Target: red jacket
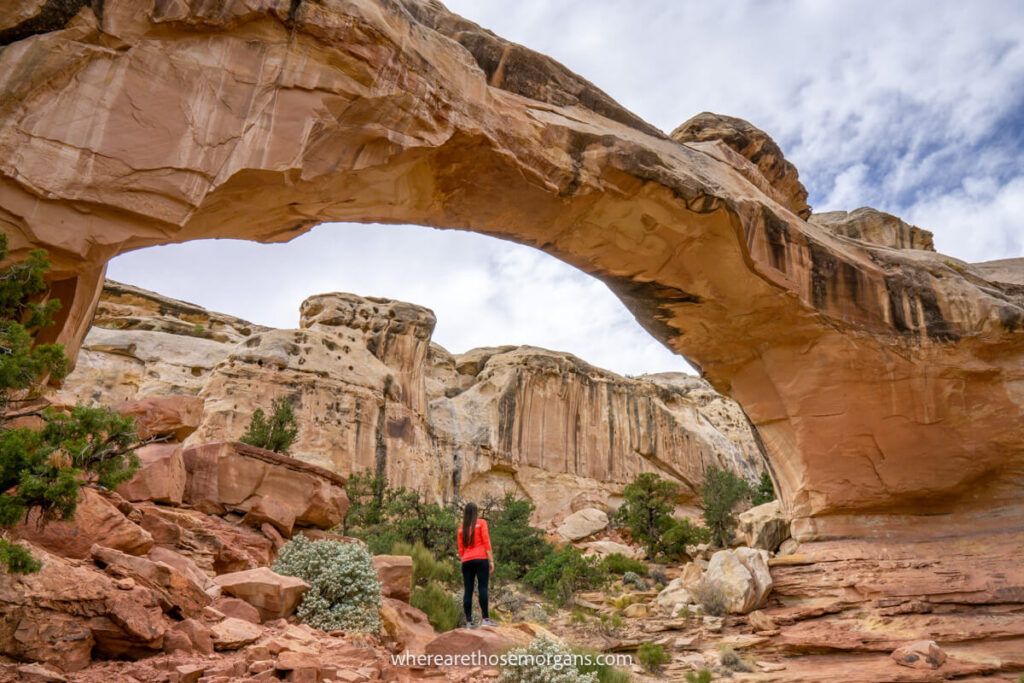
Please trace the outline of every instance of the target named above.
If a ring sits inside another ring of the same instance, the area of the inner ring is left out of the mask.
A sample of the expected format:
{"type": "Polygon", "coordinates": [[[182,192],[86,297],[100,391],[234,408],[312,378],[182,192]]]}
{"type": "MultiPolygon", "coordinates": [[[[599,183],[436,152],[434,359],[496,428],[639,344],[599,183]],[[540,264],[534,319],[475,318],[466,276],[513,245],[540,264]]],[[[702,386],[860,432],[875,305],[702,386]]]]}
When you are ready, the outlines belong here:
{"type": "Polygon", "coordinates": [[[488,551],[491,551],[487,522],[482,519],[477,519],[476,524],[472,536],[473,544],[467,547],[464,544],[461,524],[458,530],[457,538],[459,558],[463,562],[479,559],[488,559],[488,551]]]}

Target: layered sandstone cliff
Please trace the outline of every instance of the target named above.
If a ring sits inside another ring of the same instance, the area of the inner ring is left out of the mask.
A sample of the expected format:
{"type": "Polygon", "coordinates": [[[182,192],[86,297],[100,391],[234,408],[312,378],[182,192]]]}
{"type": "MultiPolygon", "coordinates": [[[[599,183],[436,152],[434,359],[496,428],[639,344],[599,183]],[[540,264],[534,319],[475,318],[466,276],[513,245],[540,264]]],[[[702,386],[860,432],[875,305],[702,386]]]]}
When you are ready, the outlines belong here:
{"type": "Polygon", "coordinates": [[[707,466],[726,467],[753,481],[764,471],[763,454],[741,409],[697,378],[678,374],[627,379],[566,354],[530,347],[485,348],[454,355],[430,341],[435,323],[433,312],[412,304],[340,293],[312,296],[302,304],[300,330],[269,329],[126,285],[108,281],[75,370],[65,381],[60,400],[107,403],[164,395],[194,395],[203,399],[203,417],[189,444],[238,439],[254,410],[284,396],[294,401],[301,430],[292,454],[342,474],[379,469],[395,484],[421,490],[438,499],[497,495],[510,490],[535,502],[538,520],[545,522],[581,506],[613,504],[625,484],[642,471],[653,471],[681,483],[681,504],[694,504],[707,466]]]}

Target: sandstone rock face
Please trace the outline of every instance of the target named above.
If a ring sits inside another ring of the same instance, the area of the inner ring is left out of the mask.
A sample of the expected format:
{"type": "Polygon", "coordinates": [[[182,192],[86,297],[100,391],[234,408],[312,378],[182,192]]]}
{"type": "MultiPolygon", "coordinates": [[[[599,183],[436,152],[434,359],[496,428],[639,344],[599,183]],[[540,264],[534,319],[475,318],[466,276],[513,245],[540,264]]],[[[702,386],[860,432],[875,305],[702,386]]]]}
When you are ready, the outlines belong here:
{"type": "Polygon", "coordinates": [[[182,450],[180,444],[169,444],[155,443],[137,449],[136,453],[140,461],[140,467],[133,478],[118,487],[116,492],[129,501],[151,501],[175,504],[180,504],[183,499],[186,483],[186,474],[182,450]]]}
{"type": "Polygon", "coordinates": [[[384,630],[388,635],[398,643],[402,650],[418,654],[423,653],[426,646],[438,636],[430,624],[426,614],[403,601],[385,596],[382,600],[381,614],[384,630]]]}
{"type": "Polygon", "coordinates": [[[942,666],[946,659],[946,653],[933,641],[918,641],[896,649],[891,656],[896,663],[907,667],[919,669],[936,669],[942,666]]]}
{"type": "Polygon", "coordinates": [[[197,617],[211,601],[202,585],[187,574],[168,564],[130,555],[117,550],[96,545],[91,548],[91,557],[111,575],[130,578],[140,585],[147,587],[157,595],[165,612],[175,608],[186,617],[197,617]]]}
{"type": "Polygon", "coordinates": [[[309,586],[304,580],[295,577],[279,575],[265,566],[255,569],[220,575],[215,580],[225,593],[246,601],[258,610],[262,619],[266,621],[286,617],[293,613],[309,586]]]}
{"type": "Polygon", "coordinates": [[[642,549],[612,541],[602,540],[604,541],[593,541],[581,544],[581,547],[585,549],[586,554],[595,554],[605,556],[613,554],[619,554],[634,559],[642,559],[645,553],[642,549]]]}
{"type": "Polygon", "coordinates": [[[762,606],[772,588],[772,578],[768,568],[766,551],[747,548],[739,548],[734,550],[724,550],[716,552],[711,558],[703,580],[706,584],[722,593],[725,599],[727,611],[736,614],[745,614],[762,606]]]}
{"type": "Polygon", "coordinates": [[[443,633],[427,644],[423,650],[429,655],[446,655],[478,653],[485,655],[498,655],[510,649],[528,645],[533,638],[524,631],[510,626],[495,627],[483,626],[472,630],[466,629],[456,629],[443,633]]]}
{"type": "Polygon", "coordinates": [[[99,545],[137,555],[145,555],[153,545],[154,539],[146,530],[126,518],[117,508],[95,489],[88,487],[82,487],[74,516],[71,520],[50,522],[40,527],[37,510],[31,513],[26,521],[16,526],[11,532],[17,538],[21,538],[66,557],[89,559],[92,545],[99,545]]]}
{"type": "Polygon", "coordinates": [[[188,437],[199,425],[203,412],[203,402],[199,397],[176,395],[146,397],[131,401],[126,401],[112,406],[117,412],[134,418],[139,439],[148,439],[152,437],[167,436],[181,441],[188,437]]]}
{"type": "Polygon", "coordinates": [[[341,523],[348,506],[343,479],[334,473],[306,462],[240,443],[213,443],[186,449],[184,454],[185,466],[188,477],[184,500],[197,509],[217,514],[232,510],[245,513],[255,508],[254,521],[260,523],[269,520],[290,534],[292,524],[329,528],[341,523]]]}
{"type": "MultiPolygon", "coordinates": [[[[596,368],[566,354],[531,348],[476,349],[456,356],[429,342],[435,316],[425,308],[399,302],[338,293],[311,297],[302,306],[301,330],[256,330],[236,345],[228,341],[190,351],[215,354],[184,377],[164,359],[145,362],[141,373],[153,383],[145,392],[173,386],[175,399],[193,392],[204,397],[205,410],[199,428],[185,443],[198,445],[242,436],[252,411],[283,395],[295,401],[301,434],[290,452],[300,459],[342,474],[380,468],[395,485],[417,488],[440,500],[514,492],[535,502],[538,523],[588,507],[607,507],[638,472],[656,471],[680,484],[683,505],[695,502],[705,467],[715,463],[754,481],[763,470],[763,453],[742,410],[695,377],[673,373],[630,379],[596,368]]],[[[172,325],[172,312],[188,305],[133,288],[135,304],[129,331],[91,330],[77,368],[64,385],[65,400],[92,396],[88,384],[97,381],[109,389],[119,382],[121,353],[89,346],[94,336],[103,336],[109,348],[146,347],[139,337],[159,335],[163,349],[172,346],[164,329],[191,329],[172,325]],[[147,325],[147,311],[157,319],[147,325]]],[[[249,502],[237,507],[254,527],[267,521],[286,537],[292,532],[288,508],[252,494],[249,502]]],[[[207,511],[224,508],[213,493],[197,494],[206,475],[193,478],[189,501],[207,511]]],[[[124,285],[104,289],[101,311],[123,296],[124,285]]],[[[132,386],[109,390],[112,396],[128,395],[132,386]]],[[[197,338],[182,335],[180,345],[189,349],[197,338]]],[[[140,403],[153,400],[152,395],[141,393],[140,403]]]]}
{"type": "Polygon", "coordinates": [[[581,540],[606,528],[609,523],[608,515],[601,510],[590,508],[585,508],[567,516],[557,528],[557,533],[567,540],[572,541],[581,540]]]}
{"type": "Polygon", "coordinates": [[[372,559],[381,586],[382,596],[408,602],[411,596],[413,576],[413,560],[411,556],[397,555],[375,555],[372,559]]]}
{"type": "MultiPolygon", "coordinates": [[[[796,167],[786,160],[779,146],[765,133],[742,119],[707,112],[703,112],[691,118],[672,131],[671,138],[682,143],[691,143],[695,148],[705,150],[713,156],[726,155],[728,151],[737,153],[754,165],[756,169],[743,172],[749,181],[757,185],[781,204],[800,217],[806,219],[811,215],[811,208],[807,203],[808,192],[800,181],[796,167]],[[710,147],[715,143],[721,143],[726,149],[710,147]],[[766,180],[768,187],[762,187],[766,180]]],[[[742,163],[730,158],[727,162],[737,166],[744,171],[742,163]]]]}
{"type": "Polygon", "coordinates": [[[737,532],[744,545],[754,548],[758,548],[773,552],[779,549],[780,545],[789,538],[789,521],[784,512],[780,501],[776,500],[749,509],[739,514],[737,518],[738,522],[737,532]]]}
{"type": "Polygon", "coordinates": [[[871,243],[899,249],[916,249],[934,252],[933,234],[929,231],[906,223],[897,217],[868,207],[863,207],[850,212],[838,211],[814,214],[809,219],[811,223],[825,228],[835,234],[853,238],[871,243]]]}

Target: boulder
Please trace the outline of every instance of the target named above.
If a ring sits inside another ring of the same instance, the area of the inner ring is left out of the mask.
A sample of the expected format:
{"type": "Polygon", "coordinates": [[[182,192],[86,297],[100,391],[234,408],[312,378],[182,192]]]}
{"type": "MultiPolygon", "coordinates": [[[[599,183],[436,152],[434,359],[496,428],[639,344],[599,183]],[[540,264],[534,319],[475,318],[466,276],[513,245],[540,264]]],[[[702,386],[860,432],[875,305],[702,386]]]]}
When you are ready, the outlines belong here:
{"type": "Polygon", "coordinates": [[[140,440],[161,436],[169,436],[180,442],[184,440],[197,429],[202,419],[204,400],[198,396],[180,395],[168,395],[166,396],[149,396],[115,404],[112,408],[118,413],[134,418],[140,440]]]}
{"type": "Polygon", "coordinates": [[[584,508],[567,516],[556,530],[557,534],[569,541],[577,541],[592,535],[606,528],[609,523],[608,515],[604,511],[594,508],[584,508]]]}
{"type": "Polygon", "coordinates": [[[470,654],[476,652],[486,655],[498,655],[512,648],[527,646],[533,637],[525,631],[511,626],[500,626],[496,627],[480,627],[472,630],[461,628],[446,632],[438,636],[426,645],[424,649],[425,654],[436,656],[443,655],[470,654]]]}
{"type": "Polygon", "coordinates": [[[107,572],[115,576],[130,578],[155,592],[166,610],[176,609],[186,617],[198,616],[211,601],[203,586],[195,582],[191,576],[164,562],[156,562],[151,559],[129,555],[117,550],[96,545],[92,549],[91,554],[95,562],[105,567],[107,572]]]}
{"type": "Polygon", "coordinates": [[[389,597],[383,597],[380,612],[384,630],[399,646],[401,650],[419,654],[423,653],[426,646],[438,636],[429,622],[427,615],[420,610],[411,606],[407,602],[389,597]]]}
{"type": "MultiPolygon", "coordinates": [[[[263,499],[273,499],[275,503],[288,509],[294,520],[293,524],[329,529],[341,522],[348,507],[348,500],[344,490],[344,478],[327,469],[270,451],[235,442],[222,442],[187,448],[184,453],[187,478],[185,501],[197,509],[211,514],[222,514],[230,509],[246,512],[258,505],[266,507],[272,504],[263,499]]],[[[277,512],[263,520],[276,524],[284,521],[277,512]]]]}
{"type": "Polygon", "coordinates": [[[16,672],[18,676],[17,680],[23,683],[66,683],[67,678],[60,673],[59,670],[52,666],[36,663],[29,663],[17,667],[16,672]]]}
{"type": "Polygon", "coordinates": [[[239,649],[259,639],[262,633],[260,626],[244,620],[231,617],[227,617],[210,628],[213,645],[216,650],[234,650],[239,649]]]}
{"type": "Polygon", "coordinates": [[[760,548],[774,553],[785,540],[789,539],[789,520],[782,508],[781,501],[775,500],[749,509],[739,515],[738,520],[737,533],[744,545],[753,548],[760,548]]]}
{"type": "Polygon", "coordinates": [[[163,546],[154,546],[147,555],[150,560],[167,564],[174,568],[184,575],[205,591],[214,585],[212,579],[198,567],[194,560],[187,556],[163,546]]]}
{"type": "Polygon", "coordinates": [[[11,531],[14,537],[26,540],[61,556],[78,559],[89,559],[92,545],[100,545],[134,555],[145,555],[153,545],[153,537],[140,526],[131,521],[113,504],[92,487],[82,487],[74,516],[71,520],[50,522],[40,527],[39,511],[34,510],[25,521],[15,526],[11,531]]]}
{"type": "MultiPolygon", "coordinates": [[[[242,523],[251,526],[258,528],[265,524],[270,524],[283,538],[290,538],[295,521],[295,513],[292,507],[272,496],[260,496],[253,502],[243,517],[242,523]]],[[[272,542],[276,539],[271,538],[272,542]]]]}
{"type": "Polygon", "coordinates": [[[891,657],[898,665],[918,669],[936,669],[942,666],[947,658],[946,653],[939,647],[935,641],[923,640],[903,645],[892,652],[891,657]]]}
{"type": "Polygon", "coordinates": [[[693,597],[690,589],[681,577],[671,580],[659,593],[655,599],[655,603],[660,607],[672,613],[678,606],[693,603],[693,597]]]}
{"type": "Polygon", "coordinates": [[[413,573],[413,557],[401,555],[377,555],[372,558],[375,569],[382,588],[382,596],[408,602],[411,597],[413,573]]]}
{"type": "Polygon", "coordinates": [[[130,501],[153,501],[177,505],[182,502],[185,488],[186,476],[181,446],[177,444],[168,444],[154,443],[136,450],[141,466],[132,479],[120,485],[117,489],[118,494],[130,501]]]}
{"type": "Polygon", "coordinates": [[[605,556],[613,554],[620,554],[627,557],[639,560],[645,558],[645,553],[642,549],[612,541],[603,540],[584,543],[580,545],[586,552],[586,554],[595,554],[605,556]]]}
{"type": "Polygon", "coordinates": [[[212,654],[214,650],[212,631],[207,625],[196,619],[190,618],[181,621],[172,628],[187,637],[191,644],[193,650],[202,654],[212,654]]]}
{"type": "Polygon", "coordinates": [[[726,608],[730,613],[745,614],[763,605],[772,587],[772,580],[767,563],[768,555],[767,551],[748,548],[738,548],[734,550],[720,550],[712,556],[703,580],[713,589],[721,592],[725,600],[726,608]]]}
{"type": "Polygon", "coordinates": [[[749,613],[748,618],[748,622],[754,630],[763,632],[774,631],[777,627],[775,621],[767,614],[760,610],[756,610],[749,613]]]}
{"type": "Polygon", "coordinates": [[[220,575],[214,580],[224,593],[242,599],[256,608],[264,622],[285,617],[293,613],[302,597],[309,588],[309,584],[298,578],[278,574],[266,567],[220,575]]]}
{"type": "Polygon", "coordinates": [[[232,597],[220,597],[214,601],[213,608],[226,616],[237,618],[256,624],[260,624],[262,620],[259,611],[251,604],[241,599],[232,597]]]}

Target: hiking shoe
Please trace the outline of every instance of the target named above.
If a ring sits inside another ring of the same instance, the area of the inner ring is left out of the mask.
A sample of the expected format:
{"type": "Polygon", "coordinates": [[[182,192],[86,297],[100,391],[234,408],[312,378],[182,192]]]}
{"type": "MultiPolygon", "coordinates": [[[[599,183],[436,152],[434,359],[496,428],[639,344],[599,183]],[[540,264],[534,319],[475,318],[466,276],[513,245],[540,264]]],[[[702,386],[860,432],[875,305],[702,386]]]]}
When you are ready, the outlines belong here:
{"type": "Polygon", "coordinates": [[[471,629],[475,629],[479,628],[480,624],[481,623],[475,622],[469,622],[466,624],[466,628],[471,629]]]}
{"type": "Polygon", "coordinates": [[[497,626],[497,623],[488,618],[486,618],[482,620],[480,625],[485,626],[490,626],[492,627],[497,626]]]}

